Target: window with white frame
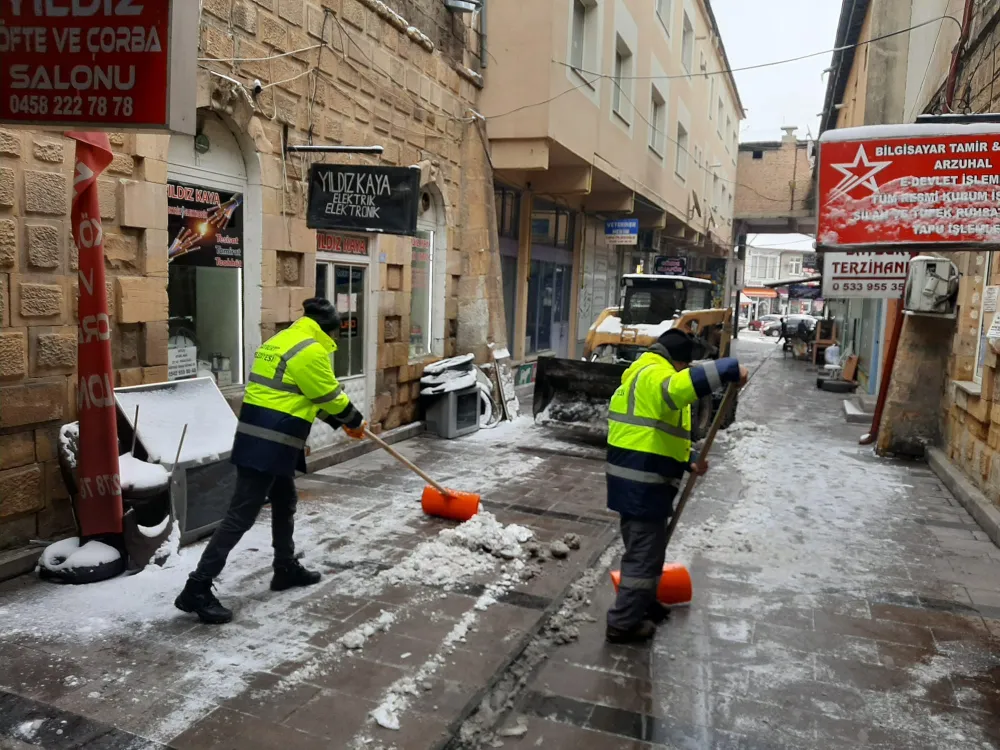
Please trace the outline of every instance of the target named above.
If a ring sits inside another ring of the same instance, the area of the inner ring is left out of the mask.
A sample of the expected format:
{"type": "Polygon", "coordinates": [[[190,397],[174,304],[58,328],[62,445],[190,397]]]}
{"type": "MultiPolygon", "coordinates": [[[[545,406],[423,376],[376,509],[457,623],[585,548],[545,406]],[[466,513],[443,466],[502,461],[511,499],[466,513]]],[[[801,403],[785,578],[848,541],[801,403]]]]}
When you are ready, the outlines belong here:
{"type": "Polygon", "coordinates": [[[679,121],[677,125],[676,146],[676,157],[675,172],[682,180],[685,178],[687,170],[688,151],[689,137],[687,129],[679,121]]]}
{"type": "Polygon", "coordinates": [[[656,13],[668,36],[671,34],[671,24],[672,0],[656,0],[656,13]]]}
{"type": "Polygon", "coordinates": [[[685,11],[683,18],[682,41],[682,63],[685,70],[688,74],[692,73],[692,69],[694,61],[695,34],[693,24],[685,11]]]}
{"type": "Polygon", "coordinates": [[[596,9],[598,0],[572,0],[572,21],[570,62],[572,66],[578,70],[593,70],[595,66],[595,55],[598,45],[596,36],[597,16],[596,9]]]}
{"type": "Polygon", "coordinates": [[[756,281],[770,281],[777,280],[779,262],[780,258],[776,255],[770,255],[758,253],[752,253],[750,260],[750,278],[756,281]]]}
{"type": "Polygon", "coordinates": [[[789,274],[793,276],[797,276],[802,274],[802,260],[801,256],[793,256],[789,261],[789,274]]]}
{"type": "Polygon", "coordinates": [[[632,80],[633,56],[631,51],[620,36],[616,36],[616,46],[614,62],[613,91],[612,103],[614,112],[624,120],[630,123],[631,117],[630,96],[632,80]]]}
{"type": "Polygon", "coordinates": [[[649,132],[649,147],[658,155],[662,157],[664,153],[666,118],[666,103],[664,97],[654,84],[651,88],[651,94],[649,132]]]}

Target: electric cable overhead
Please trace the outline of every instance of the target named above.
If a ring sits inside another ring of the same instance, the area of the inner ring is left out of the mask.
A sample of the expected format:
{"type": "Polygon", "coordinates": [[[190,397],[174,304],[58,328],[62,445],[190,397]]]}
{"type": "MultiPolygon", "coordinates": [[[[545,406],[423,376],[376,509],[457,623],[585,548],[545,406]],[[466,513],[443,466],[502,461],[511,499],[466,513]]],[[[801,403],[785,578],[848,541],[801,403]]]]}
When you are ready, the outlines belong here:
{"type": "Polygon", "coordinates": [[[733,68],[728,68],[715,71],[702,71],[695,73],[688,73],[657,76],[617,76],[590,71],[559,60],[552,60],[553,63],[570,68],[581,74],[590,75],[618,80],[660,80],[690,78],[696,76],[713,76],[760,69],[792,63],[820,56],[854,49],[917,30],[925,26],[947,19],[954,21],[961,29],[961,23],[953,17],[948,15],[943,15],[906,28],[875,37],[864,41],[785,59],[752,65],[733,68]]]}

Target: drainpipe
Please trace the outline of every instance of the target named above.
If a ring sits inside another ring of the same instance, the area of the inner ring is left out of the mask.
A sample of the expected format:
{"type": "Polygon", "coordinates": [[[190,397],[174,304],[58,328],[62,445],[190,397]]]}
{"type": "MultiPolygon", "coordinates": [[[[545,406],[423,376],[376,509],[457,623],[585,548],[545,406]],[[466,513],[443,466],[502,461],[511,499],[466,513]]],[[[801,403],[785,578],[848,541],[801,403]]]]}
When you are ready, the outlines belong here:
{"type": "Polygon", "coordinates": [[[487,33],[487,0],[482,0],[480,12],[480,27],[479,31],[480,39],[480,49],[479,53],[480,59],[480,66],[481,70],[485,70],[488,66],[487,33]]]}

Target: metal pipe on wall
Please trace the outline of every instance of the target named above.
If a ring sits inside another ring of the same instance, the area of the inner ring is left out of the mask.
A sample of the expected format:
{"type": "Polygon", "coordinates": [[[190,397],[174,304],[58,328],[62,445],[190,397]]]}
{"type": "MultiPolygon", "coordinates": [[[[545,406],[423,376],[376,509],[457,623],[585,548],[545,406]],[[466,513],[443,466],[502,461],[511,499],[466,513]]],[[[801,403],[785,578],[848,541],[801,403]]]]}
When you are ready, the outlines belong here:
{"type": "Polygon", "coordinates": [[[480,59],[480,68],[484,70],[488,67],[487,30],[487,0],[482,0],[480,12],[480,27],[479,31],[480,39],[480,49],[479,53],[480,59]]]}

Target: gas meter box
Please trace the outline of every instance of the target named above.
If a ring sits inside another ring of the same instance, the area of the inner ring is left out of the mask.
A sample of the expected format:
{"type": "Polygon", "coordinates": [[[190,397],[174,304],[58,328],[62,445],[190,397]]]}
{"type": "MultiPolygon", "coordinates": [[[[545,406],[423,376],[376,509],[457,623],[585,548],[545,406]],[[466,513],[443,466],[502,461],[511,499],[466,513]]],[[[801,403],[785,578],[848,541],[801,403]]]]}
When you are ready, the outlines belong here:
{"type": "Polygon", "coordinates": [[[955,317],[959,283],[959,272],[955,264],[945,258],[926,256],[919,256],[911,259],[904,295],[904,309],[912,314],[955,317]]]}

